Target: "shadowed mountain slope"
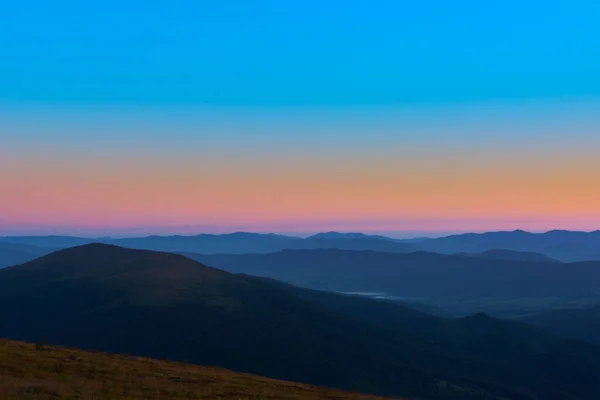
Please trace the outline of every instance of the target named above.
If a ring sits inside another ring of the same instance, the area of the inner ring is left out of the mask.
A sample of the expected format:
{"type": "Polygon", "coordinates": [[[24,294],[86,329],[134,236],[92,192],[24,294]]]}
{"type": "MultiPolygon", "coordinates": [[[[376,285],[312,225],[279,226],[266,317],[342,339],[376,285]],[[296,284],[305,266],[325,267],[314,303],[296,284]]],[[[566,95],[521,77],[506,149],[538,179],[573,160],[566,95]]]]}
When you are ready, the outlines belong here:
{"type": "Polygon", "coordinates": [[[526,326],[481,315],[455,320],[437,318],[390,303],[301,289],[264,279],[232,274],[205,266],[179,255],[93,244],[56,252],[32,262],[0,270],[0,336],[94,349],[215,365],[260,375],[357,391],[435,399],[591,400],[600,390],[600,349],[591,345],[556,339],[526,326]]]}
{"type": "Polygon", "coordinates": [[[527,319],[526,322],[550,332],[564,337],[585,340],[600,345],[600,306],[583,308],[559,310],[542,313],[527,319]]]}

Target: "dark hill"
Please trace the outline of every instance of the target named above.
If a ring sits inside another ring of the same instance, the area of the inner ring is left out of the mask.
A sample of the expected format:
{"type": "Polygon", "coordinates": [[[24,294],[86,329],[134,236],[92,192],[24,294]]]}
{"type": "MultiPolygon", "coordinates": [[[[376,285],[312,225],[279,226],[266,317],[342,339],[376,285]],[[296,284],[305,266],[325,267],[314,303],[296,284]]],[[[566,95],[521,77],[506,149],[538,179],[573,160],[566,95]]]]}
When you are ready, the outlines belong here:
{"type": "Polygon", "coordinates": [[[555,334],[569,338],[584,340],[600,345],[600,305],[594,307],[590,307],[574,309],[568,309],[545,312],[527,319],[526,322],[555,334]]]}
{"type": "Polygon", "coordinates": [[[481,316],[460,320],[440,319],[386,302],[305,290],[265,279],[236,275],[210,268],[178,255],[125,249],[112,246],[93,244],[56,252],[33,262],[0,270],[0,336],[36,342],[41,340],[55,344],[219,366],[260,375],[358,391],[432,399],[592,400],[600,390],[600,349],[590,345],[559,340],[523,325],[481,316]]]}
{"type": "MultiPolygon", "coordinates": [[[[372,341],[375,352],[382,355],[394,343],[389,336],[300,299],[278,287],[249,277],[237,276],[202,265],[182,256],[159,252],[132,250],[100,244],[92,244],[56,252],[29,263],[0,271],[0,336],[32,341],[44,340],[50,343],[121,353],[135,354],[221,366],[262,375],[336,387],[352,387],[364,391],[408,391],[410,370],[389,357],[381,361],[381,367],[397,370],[396,376],[366,372],[367,355],[359,349],[372,341]]],[[[405,350],[396,346],[395,351],[399,356],[405,350]]]]}

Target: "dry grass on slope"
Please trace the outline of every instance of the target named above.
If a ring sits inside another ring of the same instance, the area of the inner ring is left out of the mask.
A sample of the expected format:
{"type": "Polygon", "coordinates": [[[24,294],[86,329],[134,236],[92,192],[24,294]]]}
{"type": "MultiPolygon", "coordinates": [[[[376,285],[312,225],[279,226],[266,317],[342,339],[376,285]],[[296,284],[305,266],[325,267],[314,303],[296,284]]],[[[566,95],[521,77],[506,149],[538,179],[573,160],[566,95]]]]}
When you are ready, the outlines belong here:
{"type": "Polygon", "coordinates": [[[143,358],[83,351],[52,346],[43,346],[0,339],[0,399],[5,400],[68,400],[142,399],[155,400],[205,399],[262,400],[266,399],[313,400],[373,400],[382,399],[374,396],[353,394],[301,384],[276,380],[219,369],[143,358]]]}

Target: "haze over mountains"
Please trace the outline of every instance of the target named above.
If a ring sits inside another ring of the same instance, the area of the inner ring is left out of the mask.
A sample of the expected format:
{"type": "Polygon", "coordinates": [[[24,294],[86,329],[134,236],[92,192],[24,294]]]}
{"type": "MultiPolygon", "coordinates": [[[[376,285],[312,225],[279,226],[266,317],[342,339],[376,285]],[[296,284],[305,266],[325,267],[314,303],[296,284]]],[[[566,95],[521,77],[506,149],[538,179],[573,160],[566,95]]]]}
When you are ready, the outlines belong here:
{"type": "MultiPolygon", "coordinates": [[[[600,391],[600,348],[590,344],[559,339],[518,323],[502,321],[480,314],[461,319],[439,318],[392,303],[298,288],[266,279],[234,274],[205,266],[179,255],[151,251],[127,249],[103,244],[91,244],[59,251],[22,265],[0,270],[0,336],[31,341],[45,340],[51,343],[215,365],[281,378],[360,391],[434,399],[592,400],[600,391]]],[[[363,253],[335,250],[343,255],[363,253]]],[[[313,250],[304,253],[327,252],[332,250],[313,250]]]]}
{"type": "Polygon", "coordinates": [[[556,307],[571,307],[575,304],[600,304],[600,262],[560,263],[553,261],[523,261],[482,256],[447,255],[423,252],[399,254],[364,251],[349,251],[333,249],[289,250],[271,254],[223,255],[203,255],[184,253],[189,257],[204,263],[235,273],[244,273],[272,278],[303,287],[331,291],[359,293],[407,302],[422,303],[458,315],[464,315],[481,311],[491,312],[503,316],[516,316],[525,315],[556,307]]]}
{"type": "Polygon", "coordinates": [[[488,250],[481,253],[457,253],[455,254],[470,257],[474,257],[484,259],[490,259],[510,261],[533,262],[560,262],[557,260],[539,253],[532,252],[516,251],[500,249],[491,249],[493,250],[488,250]]]}
{"type": "Polygon", "coordinates": [[[133,238],[86,238],[58,236],[0,237],[0,242],[25,244],[43,247],[63,248],[98,242],[132,248],[162,251],[185,251],[209,254],[225,253],[230,254],[257,253],[268,253],[288,249],[339,248],[343,249],[384,251],[391,252],[408,252],[420,250],[417,246],[398,242],[393,239],[376,236],[371,236],[360,234],[349,234],[329,233],[319,234],[306,238],[288,236],[273,234],[262,234],[239,232],[224,235],[203,234],[192,236],[153,236],[133,238]]]}
{"type": "MultiPolygon", "coordinates": [[[[521,258],[525,261],[533,257],[524,253],[537,253],[564,262],[600,260],[600,231],[588,232],[564,231],[555,230],[544,233],[531,233],[518,230],[514,231],[464,234],[432,239],[423,238],[415,239],[395,239],[382,236],[357,233],[327,232],[304,238],[272,234],[261,234],[241,232],[221,235],[203,234],[192,236],[153,236],[133,238],[88,238],[57,236],[26,236],[0,237],[0,242],[24,244],[41,247],[64,248],[95,242],[99,242],[133,248],[177,252],[189,252],[205,254],[221,254],[270,253],[288,249],[308,249],[329,248],[349,250],[369,250],[393,253],[406,253],[418,251],[424,251],[448,254],[462,253],[475,254],[500,250],[522,253],[521,258]]],[[[515,254],[508,254],[509,258],[514,259],[515,254]]]]}
{"type": "Polygon", "coordinates": [[[0,242],[0,268],[7,267],[13,265],[24,263],[49,253],[55,249],[34,246],[20,243],[6,243],[0,242]]]}
{"type": "Polygon", "coordinates": [[[589,232],[583,232],[559,230],[555,230],[544,233],[532,233],[520,230],[507,232],[492,232],[480,234],[471,233],[426,240],[418,243],[423,250],[448,254],[461,252],[476,253],[496,249],[539,253],[566,262],[600,260],[600,230],[589,232]]]}

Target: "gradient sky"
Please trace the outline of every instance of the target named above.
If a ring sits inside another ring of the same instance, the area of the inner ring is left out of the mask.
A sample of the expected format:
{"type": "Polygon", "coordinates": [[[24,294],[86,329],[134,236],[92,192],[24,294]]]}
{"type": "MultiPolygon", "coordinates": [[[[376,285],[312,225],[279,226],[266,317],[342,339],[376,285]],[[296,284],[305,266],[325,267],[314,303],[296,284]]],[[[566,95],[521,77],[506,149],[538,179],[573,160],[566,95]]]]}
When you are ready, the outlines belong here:
{"type": "Polygon", "coordinates": [[[546,230],[555,228],[591,230],[600,228],[600,3],[596,1],[337,1],[165,1],[89,2],[32,0],[5,4],[0,18],[0,234],[25,233],[126,234],[221,232],[240,230],[308,233],[324,230],[383,232],[404,235],[508,229],[546,230]]]}

